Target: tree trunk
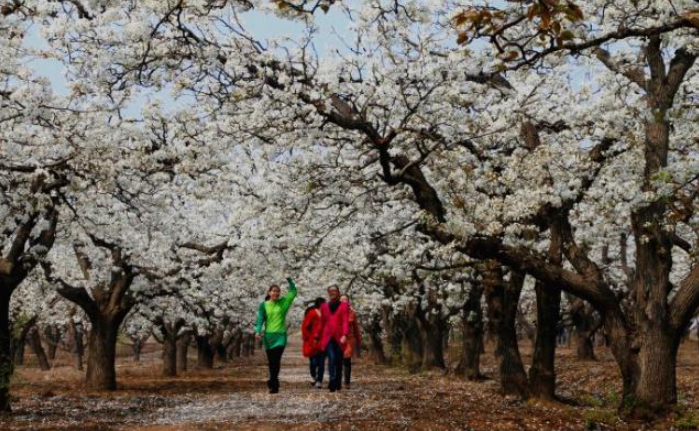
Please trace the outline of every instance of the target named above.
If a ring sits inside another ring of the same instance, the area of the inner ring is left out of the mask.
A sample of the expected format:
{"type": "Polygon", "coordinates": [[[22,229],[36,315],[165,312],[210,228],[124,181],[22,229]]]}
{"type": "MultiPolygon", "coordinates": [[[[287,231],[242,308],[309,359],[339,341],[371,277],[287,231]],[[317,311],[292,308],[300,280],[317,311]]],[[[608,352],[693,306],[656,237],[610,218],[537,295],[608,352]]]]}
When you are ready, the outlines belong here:
{"type": "Polygon", "coordinates": [[[68,330],[68,335],[70,340],[69,347],[70,352],[75,356],[75,368],[81,371],[83,370],[83,365],[84,347],[82,325],[74,321],[73,317],[75,313],[75,310],[71,310],[68,330]]]}
{"type": "Polygon", "coordinates": [[[42,371],[49,371],[51,368],[46,354],[41,342],[41,338],[38,329],[34,327],[31,331],[29,335],[29,345],[37,359],[39,366],[42,371]]]}
{"type": "Polygon", "coordinates": [[[191,342],[191,333],[186,333],[181,335],[177,343],[177,355],[176,362],[177,372],[187,371],[188,367],[188,354],[189,346],[191,342]]]}
{"type": "Polygon", "coordinates": [[[13,340],[12,353],[14,363],[16,366],[20,366],[24,365],[25,351],[26,339],[23,337],[21,337],[13,340]]]}
{"type": "Polygon", "coordinates": [[[570,314],[573,325],[572,338],[576,346],[577,359],[584,361],[596,360],[594,352],[594,345],[592,341],[592,336],[593,328],[595,324],[594,319],[594,311],[590,305],[586,303],[581,299],[569,295],[568,297],[571,304],[570,310],[570,314]]]}
{"type": "Polygon", "coordinates": [[[55,360],[56,355],[58,346],[61,342],[62,334],[60,329],[56,326],[48,326],[44,332],[45,338],[47,341],[47,351],[48,359],[52,361],[55,360]]]}
{"type": "Polygon", "coordinates": [[[486,272],[486,276],[484,280],[485,290],[490,314],[496,330],[497,342],[495,354],[499,362],[500,385],[502,393],[506,395],[515,395],[525,398],[529,395],[527,376],[520,356],[516,331],[516,314],[518,310],[518,303],[524,280],[524,275],[516,272],[511,272],[509,281],[505,282],[502,277],[501,269],[496,268],[486,272]]]}
{"type": "Polygon", "coordinates": [[[574,335],[576,350],[577,359],[584,361],[592,361],[596,360],[594,352],[594,347],[592,339],[587,331],[578,330],[577,327],[574,330],[574,335]]]}
{"type": "Polygon", "coordinates": [[[389,311],[384,310],[384,320],[387,331],[387,336],[389,348],[389,353],[388,358],[391,364],[400,364],[402,361],[402,349],[403,329],[398,316],[391,316],[389,311]]]}
{"type": "Polygon", "coordinates": [[[86,385],[89,390],[116,390],[116,373],[115,368],[117,336],[119,324],[104,318],[97,320],[93,320],[90,332],[88,338],[88,357],[87,362],[86,385]]]}
{"type": "Polygon", "coordinates": [[[11,331],[9,318],[10,310],[10,294],[3,291],[9,288],[0,285],[0,412],[7,412],[11,411],[11,405],[9,392],[10,380],[14,367],[11,349],[11,331]]]}
{"type": "Polygon", "coordinates": [[[442,369],[446,368],[444,357],[444,334],[446,331],[445,325],[440,321],[441,317],[438,315],[431,318],[425,315],[425,311],[420,311],[419,316],[416,320],[420,335],[422,339],[421,343],[423,347],[423,351],[421,368],[426,369],[437,368],[442,369]]]}
{"type": "Polygon", "coordinates": [[[200,369],[212,369],[214,364],[214,352],[209,343],[209,340],[207,336],[196,335],[195,339],[197,346],[197,367],[200,369]]]}
{"type": "Polygon", "coordinates": [[[84,334],[83,329],[81,324],[74,324],[74,329],[75,333],[73,350],[75,357],[75,365],[77,370],[82,371],[84,368],[84,355],[85,351],[84,340],[84,334]]]}
{"type": "Polygon", "coordinates": [[[256,339],[254,335],[255,334],[248,334],[247,337],[249,345],[249,352],[251,356],[255,356],[256,344],[256,339]]]}
{"type": "Polygon", "coordinates": [[[388,361],[384,349],[383,341],[381,336],[382,330],[379,317],[375,317],[372,321],[368,331],[367,330],[371,343],[371,351],[372,357],[375,363],[382,365],[388,364],[388,361]]]}
{"type": "Polygon", "coordinates": [[[226,363],[228,362],[227,349],[225,344],[224,343],[221,343],[217,344],[215,349],[216,355],[220,363],[226,363]]]}
{"type": "Polygon", "coordinates": [[[242,352],[243,340],[244,334],[241,332],[237,332],[231,345],[231,350],[230,355],[231,359],[241,357],[242,352]]]}
{"type": "Polygon", "coordinates": [[[651,420],[669,413],[677,402],[676,379],[676,360],[679,341],[674,339],[668,332],[654,323],[643,332],[640,350],[634,359],[636,363],[631,368],[631,375],[625,377],[624,393],[620,412],[625,416],[642,420],[651,420]]]}
{"type": "Polygon", "coordinates": [[[456,369],[457,374],[465,377],[469,380],[478,380],[482,378],[480,371],[480,358],[483,347],[483,339],[484,333],[481,302],[483,291],[482,287],[478,284],[474,284],[469,293],[468,298],[462,309],[462,342],[461,357],[458,365],[456,369]]]}
{"type": "Polygon", "coordinates": [[[168,333],[163,336],[162,348],[163,368],[163,375],[167,377],[173,377],[177,375],[177,338],[175,333],[168,333]]]}
{"type": "Polygon", "coordinates": [[[557,326],[560,314],[561,291],[554,288],[548,288],[536,282],[537,316],[536,338],[532,366],[529,371],[530,396],[551,401],[555,398],[555,386],[556,382],[555,367],[555,357],[557,330],[557,326]]]}
{"type": "Polygon", "coordinates": [[[406,320],[407,325],[403,333],[402,348],[402,359],[410,372],[416,372],[420,370],[422,366],[424,351],[421,334],[416,319],[412,317],[408,317],[406,320]]]}

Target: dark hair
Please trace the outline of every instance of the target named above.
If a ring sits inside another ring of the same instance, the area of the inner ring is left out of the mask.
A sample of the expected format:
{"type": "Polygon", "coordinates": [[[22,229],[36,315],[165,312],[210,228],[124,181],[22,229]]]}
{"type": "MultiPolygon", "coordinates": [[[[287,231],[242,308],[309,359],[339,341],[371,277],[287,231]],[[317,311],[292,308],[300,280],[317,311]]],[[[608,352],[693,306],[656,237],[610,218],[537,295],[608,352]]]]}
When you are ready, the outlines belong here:
{"type": "Polygon", "coordinates": [[[308,307],[307,307],[304,313],[304,317],[308,315],[308,314],[316,309],[316,307],[312,305],[308,307]]]}
{"type": "Polygon", "coordinates": [[[340,294],[341,292],[339,286],[335,284],[330,285],[327,289],[327,291],[330,291],[332,289],[336,289],[340,294]]]}
{"type": "Polygon", "coordinates": [[[273,289],[281,290],[279,286],[277,284],[273,284],[269,286],[268,291],[269,292],[273,289]]]}
{"type": "Polygon", "coordinates": [[[321,297],[317,297],[314,301],[314,306],[315,308],[319,308],[322,304],[326,302],[325,298],[321,297]]]}
{"type": "Polygon", "coordinates": [[[265,297],[264,301],[268,301],[270,300],[270,296],[268,293],[265,297]]]}

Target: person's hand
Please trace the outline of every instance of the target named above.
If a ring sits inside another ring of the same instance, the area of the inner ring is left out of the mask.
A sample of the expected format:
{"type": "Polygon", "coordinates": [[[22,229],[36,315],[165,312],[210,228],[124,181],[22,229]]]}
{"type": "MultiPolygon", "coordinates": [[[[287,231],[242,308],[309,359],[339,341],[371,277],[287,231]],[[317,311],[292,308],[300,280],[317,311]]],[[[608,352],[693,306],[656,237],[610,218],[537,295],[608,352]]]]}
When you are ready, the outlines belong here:
{"type": "Polygon", "coordinates": [[[347,341],[347,336],[343,335],[340,340],[341,345],[342,344],[345,344],[347,341]]]}

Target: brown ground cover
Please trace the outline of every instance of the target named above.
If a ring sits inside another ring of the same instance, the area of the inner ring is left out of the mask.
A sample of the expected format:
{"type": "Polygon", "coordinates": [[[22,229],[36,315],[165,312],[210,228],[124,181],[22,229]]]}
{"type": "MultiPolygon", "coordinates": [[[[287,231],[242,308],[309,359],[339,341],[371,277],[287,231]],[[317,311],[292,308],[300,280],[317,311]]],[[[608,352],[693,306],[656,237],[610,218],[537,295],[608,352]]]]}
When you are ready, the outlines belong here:
{"type": "MultiPolygon", "coordinates": [[[[559,349],[558,365],[560,403],[538,403],[503,397],[498,394],[492,355],[485,355],[483,370],[491,378],[482,382],[467,382],[448,374],[429,372],[415,375],[398,368],[378,367],[360,359],[353,369],[354,384],[351,389],[334,394],[311,387],[305,359],[300,356],[298,345],[290,345],[283,361],[281,394],[269,395],[265,387],[265,361],[260,351],[255,358],[241,359],[208,371],[189,371],[176,378],[161,378],[159,354],[153,345],[140,364],[135,364],[127,357],[120,358],[118,366],[119,391],[109,393],[84,391],[81,386],[83,375],[67,365],[65,358],[60,358],[50,372],[42,372],[30,365],[18,369],[12,386],[15,412],[10,416],[0,418],[0,430],[73,430],[77,431],[118,430],[159,431],[188,430],[385,430],[483,430],[577,430],[696,429],[699,425],[699,361],[696,343],[690,342],[682,347],[678,367],[680,401],[676,413],[662,421],[650,424],[624,422],[615,414],[620,392],[620,381],[615,364],[607,352],[600,348],[598,362],[579,362],[569,348],[559,349]]],[[[525,360],[529,360],[528,346],[523,346],[525,360]]]]}

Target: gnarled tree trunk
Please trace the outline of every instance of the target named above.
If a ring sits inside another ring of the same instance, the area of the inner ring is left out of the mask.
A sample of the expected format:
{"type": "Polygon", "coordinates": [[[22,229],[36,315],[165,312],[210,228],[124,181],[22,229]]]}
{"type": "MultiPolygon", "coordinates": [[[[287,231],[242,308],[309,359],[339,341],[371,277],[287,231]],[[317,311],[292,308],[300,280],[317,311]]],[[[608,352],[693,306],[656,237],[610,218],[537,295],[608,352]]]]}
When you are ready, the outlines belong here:
{"type": "Polygon", "coordinates": [[[474,282],[462,309],[462,337],[463,337],[460,361],[456,369],[456,373],[465,377],[469,380],[478,380],[482,378],[480,370],[480,357],[483,350],[484,337],[483,316],[481,301],[483,290],[480,284],[474,282]]]}
{"type": "Polygon", "coordinates": [[[484,285],[489,311],[489,315],[493,322],[496,330],[497,340],[495,355],[499,362],[499,370],[501,391],[506,395],[515,395],[525,398],[529,396],[528,379],[519,353],[516,329],[516,314],[518,310],[518,303],[524,281],[524,274],[514,271],[510,272],[510,280],[504,281],[501,269],[498,265],[494,265],[485,272],[484,285]]]}
{"type": "Polygon", "coordinates": [[[93,390],[115,390],[117,386],[115,365],[116,357],[116,348],[118,331],[121,321],[117,321],[107,318],[95,319],[91,321],[92,325],[88,337],[88,356],[87,361],[86,384],[87,388],[93,390]]]}

